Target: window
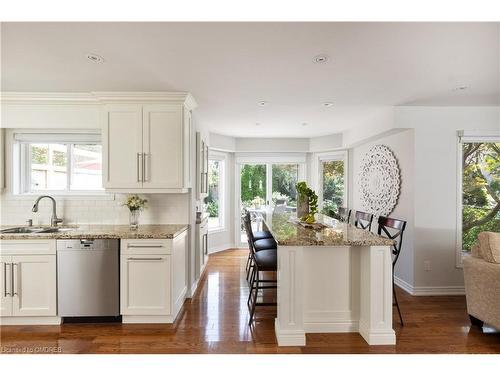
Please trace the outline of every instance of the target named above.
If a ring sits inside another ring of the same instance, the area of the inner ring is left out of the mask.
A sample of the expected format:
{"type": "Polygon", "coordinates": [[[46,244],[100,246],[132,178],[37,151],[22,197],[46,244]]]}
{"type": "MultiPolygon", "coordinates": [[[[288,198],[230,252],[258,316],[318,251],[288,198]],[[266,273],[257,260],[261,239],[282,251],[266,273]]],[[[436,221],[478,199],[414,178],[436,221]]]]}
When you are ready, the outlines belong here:
{"type": "Polygon", "coordinates": [[[207,210],[209,214],[208,228],[212,231],[224,229],[224,220],[223,216],[224,204],[224,172],[225,160],[223,155],[214,154],[209,157],[208,168],[208,178],[209,182],[208,191],[208,195],[205,201],[207,205],[207,210]]]}
{"type": "Polygon", "coordinates": [[[319,199],[321,203],[322,212],[330,216],[338,212],[338,208],[344,205],[346,200],[346,152],[327,155],[319,156],[319,199]]]}
{"type": "Polygon", "coordinates": [[[20,193],[55,192],[89,192],[102,190],[102,147],[99,135],[66,134],[35,134],[22,133],[14,135],[19,148],[20,184],[20,193]]]}
{"type": "Polygon", "coordinates": [[[464,253],[468,253],[475,242],[479,233],[483,231],[500,232],[500,138],[490,137],[461,137],[459,144],[459,201],[458,235],[457,239],[459,253],[457,265],[461,265],[461,257],[464,253]]]}

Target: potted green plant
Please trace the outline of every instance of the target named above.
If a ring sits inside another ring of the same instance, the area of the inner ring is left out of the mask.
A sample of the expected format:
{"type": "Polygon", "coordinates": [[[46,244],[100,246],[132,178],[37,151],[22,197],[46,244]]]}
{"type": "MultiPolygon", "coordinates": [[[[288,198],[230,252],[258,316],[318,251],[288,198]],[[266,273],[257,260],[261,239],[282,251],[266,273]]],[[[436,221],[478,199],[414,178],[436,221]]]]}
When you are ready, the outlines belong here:
{"type": "Polygon", "coordinates": [[[297,217],[302,221],[311,224],[315,222],[315,215],[318,211],[318,197],[316,193],[309,187],[308,187],[306,182],[302,181],[297,183],[296,185],[298,197],[297,200],[297,217]]]}
{"type": "Polygon", "coordinates": [[[123,206],[127,206],[129,210],[129,224],[131,229],[137,229],[139,225],[139,217],[142,210],[146,208],[147,200],[140,197],[136,194],[128,196],[123,206]]]}

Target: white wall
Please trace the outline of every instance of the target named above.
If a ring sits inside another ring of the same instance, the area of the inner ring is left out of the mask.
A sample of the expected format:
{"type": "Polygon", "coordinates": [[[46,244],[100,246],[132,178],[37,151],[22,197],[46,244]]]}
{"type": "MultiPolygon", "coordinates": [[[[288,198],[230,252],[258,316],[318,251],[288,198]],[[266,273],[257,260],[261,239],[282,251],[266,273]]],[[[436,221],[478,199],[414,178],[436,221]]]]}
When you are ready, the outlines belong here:
{"type": "MultiPolygon", "coordinates": [[[[381,144],[389,147],[396,157],[401,173],[401,188],[398,202],[394,210],[389,216],[407,221],[407,225],[403,239],[402,251],[396,267],[395,275],[399,278],[412,285],[414,284],[414,271],[413,267],[414,251],[414,137],[414,133],[413,129],[406,129],[390,135],[381,137],[350,149],[349,156],[350,173],[349,180],[349,209],[364,211],[361,201],[358,187],[361,162],[367,151],[374,145],[381,144]]],[[[375,221],[372,225],[372,231],[376,233],[377,229],[377,225],[375,221]]]]}
{"type": "Polygon", "coordinates": [[[457,130],[500,131],[499,113],[497,107],[398,107],[395,111],[395,126],[415,129],[415,142],[414,151],[415,155],[414,198],[415,203],[414,286],[416,293],[435,290],[452,293],[459,293],[463,288],[463,270],[456,267],[457,205],[457,130]],[[431,271],[424,271],[424,261],[430,261],[431,271]]]}
{"type": "Polygon", "coordinates": [[[235,205],[234,190],[235,186],[234,182],[235,174],[234,153],[226,153],[218,152],[221,154],[225,155],[224,185],[223,184],[224,200],[223,210],[224,230],[209,231],[208,241],[209,253],[212,253],[234,247],[234,246],[235,205]]]}

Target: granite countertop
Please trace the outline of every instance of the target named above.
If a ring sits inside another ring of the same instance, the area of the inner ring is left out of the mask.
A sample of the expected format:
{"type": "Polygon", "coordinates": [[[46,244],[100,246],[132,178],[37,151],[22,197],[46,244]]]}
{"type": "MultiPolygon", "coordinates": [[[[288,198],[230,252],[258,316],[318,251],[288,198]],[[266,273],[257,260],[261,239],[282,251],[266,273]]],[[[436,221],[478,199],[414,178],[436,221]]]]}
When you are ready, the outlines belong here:
{"type": "Polygon", "coordinates": [[[297,219],[295,213],[291,214],[275,214],[268,212],[263,214],[264,223],[271,232],[278,243],[279,246],[387,246],[392,245],[394,241],[355,227],[354,225],[343,223],[330,217],[318,213],[316,222],[325,226],[317,229],[307,228],[296,222],[297,219]]]}
{"type": "MultiPolygon", "coordinates": [[[[0,233],[0,240],[37,239],[130,239],[172,239],[189,228],[188,224],[163,224],[161,225],[140,225],[137,230],[131,230],[128,225],[64,225],[60,227],[65,229],[59,232],[49,233],[0,233]]],[[[3,225],[0,228],[1,230],[21,226],[11,225],[7,226],[3,225]]]]}

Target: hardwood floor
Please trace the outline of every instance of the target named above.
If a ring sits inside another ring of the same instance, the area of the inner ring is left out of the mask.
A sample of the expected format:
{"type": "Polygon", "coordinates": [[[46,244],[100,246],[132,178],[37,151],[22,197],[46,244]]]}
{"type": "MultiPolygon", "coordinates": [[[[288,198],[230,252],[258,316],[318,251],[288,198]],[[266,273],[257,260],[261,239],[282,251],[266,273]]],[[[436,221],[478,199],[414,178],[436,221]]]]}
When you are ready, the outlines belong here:
{"type": "Polygon", "coordinates": [[[250,328],[247,323],[249,317],[247,306],[248,287],[245,279],[244,268],[247,252],[240,250],[228,250],[211,256],[197,295],[186,302],[180,316],[173,325],[124,325],[116,323],[88,324],[65,324],[61,326],[0,326],[0,345],[2,353],[27,351],[38,352],[48,348],[54,352],[71,353],[500,353],[500,333],[483,333],[476,327],[470,327],[463,296],[423,297],[413,297],[398,289],[399,301],[406,324],[401,328],[396,311],[393,318],[398,341],[396,346],[368,346],[358,333],[332,334],[307,334],[307,347],[278,347],[274,334],[274,321],[275,307],[257,309],[255,326],[250,328]]]}

